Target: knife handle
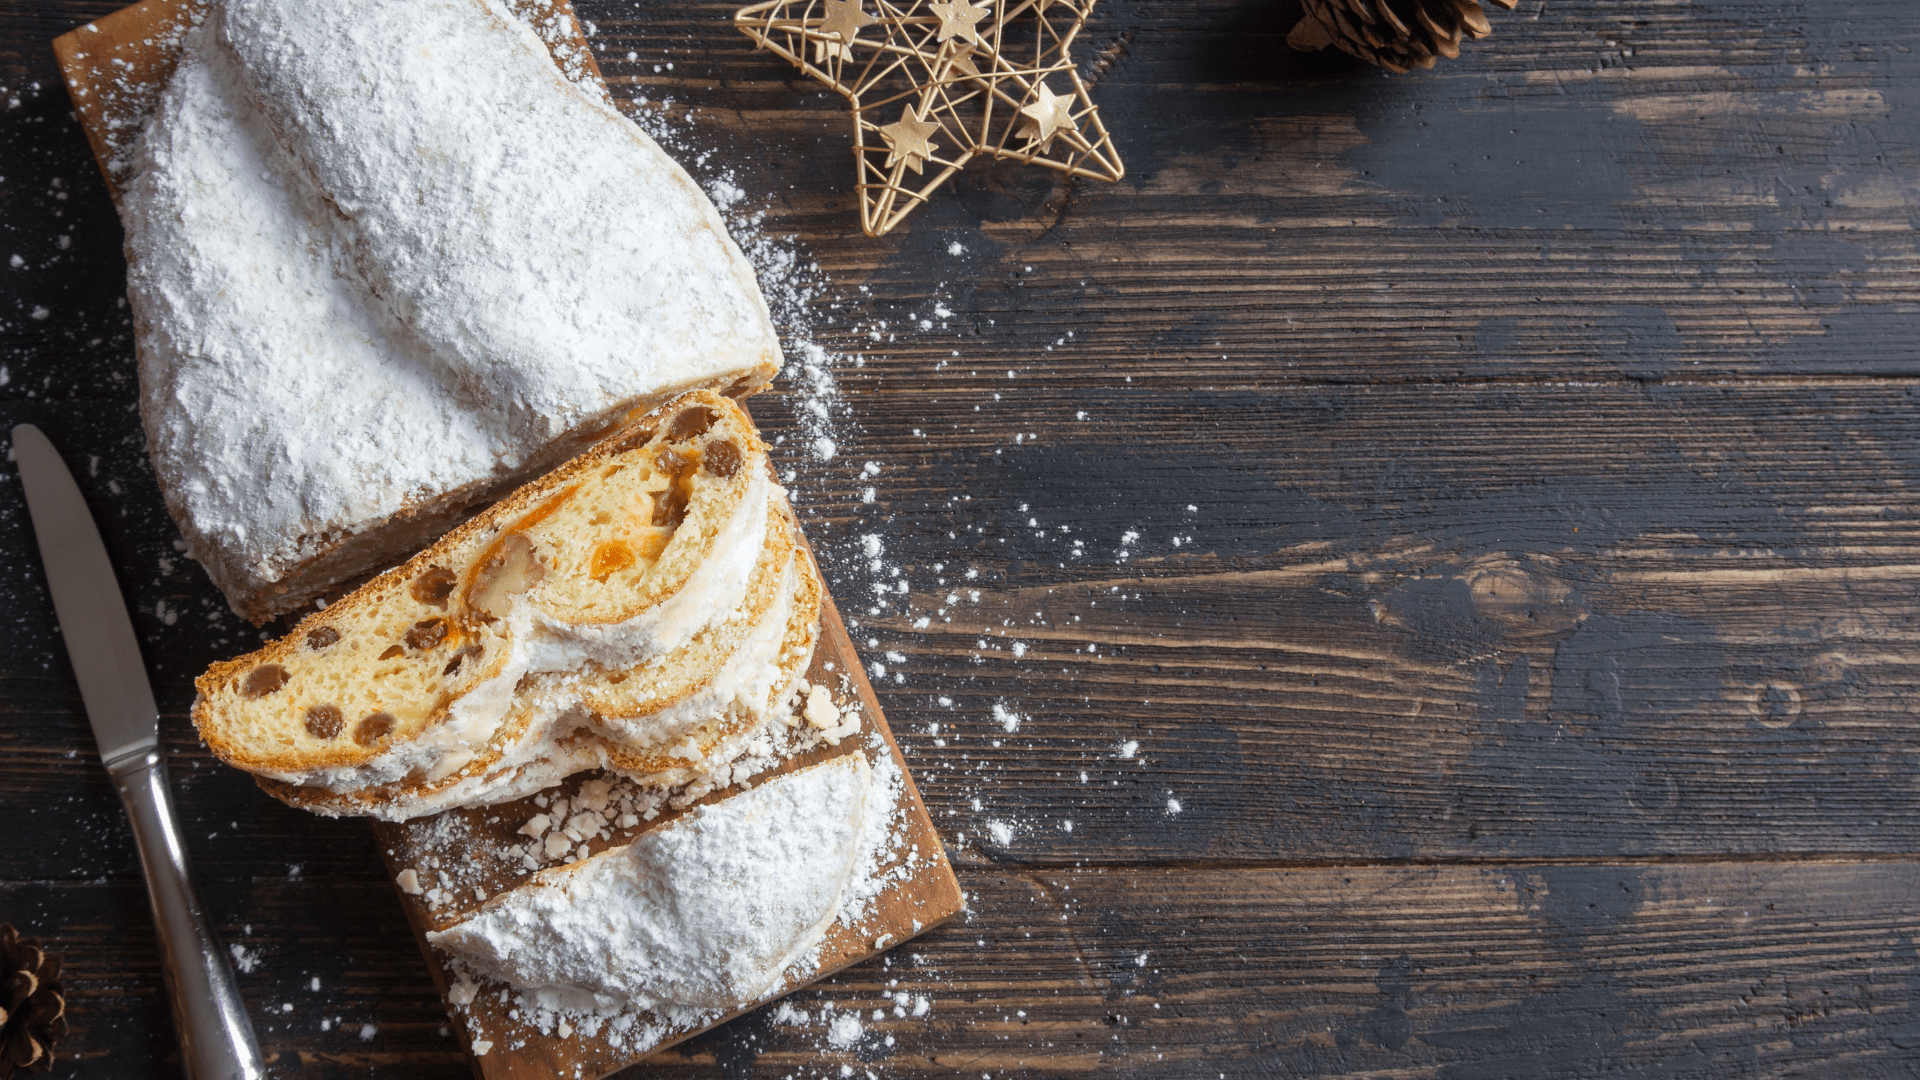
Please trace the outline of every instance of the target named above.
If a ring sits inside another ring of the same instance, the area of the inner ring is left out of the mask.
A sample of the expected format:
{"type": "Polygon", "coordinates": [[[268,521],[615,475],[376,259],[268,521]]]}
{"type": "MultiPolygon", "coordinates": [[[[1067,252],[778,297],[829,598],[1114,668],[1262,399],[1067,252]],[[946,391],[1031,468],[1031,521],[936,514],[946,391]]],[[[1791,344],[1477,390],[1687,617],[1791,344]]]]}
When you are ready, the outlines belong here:
{"type": "Polygon", "coordinates": [[[129,817],[144,870],[162,957],[162,966],[188,1080],[262,1080],[266,1075],[256,1040],[226,955],[200,902],[171,800],[166,759],[158,749],[147,749],[107,764],[129,817]]]}

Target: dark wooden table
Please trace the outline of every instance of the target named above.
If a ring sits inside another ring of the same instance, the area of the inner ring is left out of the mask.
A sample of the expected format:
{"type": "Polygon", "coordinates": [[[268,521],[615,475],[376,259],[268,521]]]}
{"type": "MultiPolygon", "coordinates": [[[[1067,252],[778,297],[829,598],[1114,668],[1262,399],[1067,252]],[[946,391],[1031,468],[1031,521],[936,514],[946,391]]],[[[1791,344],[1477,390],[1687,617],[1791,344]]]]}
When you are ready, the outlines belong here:
{"type": "MultiPolygon", "coordinates": [[[[800,1076],[1906,1076],[1920,1070],[1920,419],[1920,7],[1909,1],[1525,0],[1458,61],[1404,78],[1283,47],[1296,3],[1104,0],[1079,46],[1129,175],[1113,187],[982,163],[887,239],[856,230],[848,122],[839,102],[731,30],[727,5],[581,2],[618,93],[657,102],[782,235],[818,261],[828,283],[808,321],[841,363],[837,458],[802,454],[796,393],[755,402],[796,476],[795,494],[916,773],[970,891],[971,917],[796,997],[809,1022],[767,1008],[654,1059],[647,1075],[800,1076]],[[863,1015],[858,1039],[828,1040],[825,1003],[863,1015]],[[893,1015],[892,993],[931,1000],[925,1015],[893,1015]],[[866,597],[906,580],[877,617],[866,597]]],[[[364,825],[284,809],[203,751],[183,716],[200,668],[257,640],[179,553],[143,455],[118,229],[45,43],[116,2],[9,0],[0,19],[0,307],[0,423],[37,422],[69,453],[100,516],[148,651],[194,858],[278,1076],[461,1076],[466,1071],[364,825]]],[[[10,470],[0,474],[0,914],[64,955],[73,1028],[56,1075],[146,1078],[178,1070],[135,855],[82,718],[10,470]]]]}

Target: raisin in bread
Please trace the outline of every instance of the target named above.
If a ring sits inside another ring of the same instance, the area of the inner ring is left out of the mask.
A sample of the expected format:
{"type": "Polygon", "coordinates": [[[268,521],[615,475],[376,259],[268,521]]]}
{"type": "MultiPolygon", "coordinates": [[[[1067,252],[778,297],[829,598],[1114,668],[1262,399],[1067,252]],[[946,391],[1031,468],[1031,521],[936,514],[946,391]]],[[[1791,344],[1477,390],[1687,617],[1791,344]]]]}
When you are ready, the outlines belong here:
{"type": "MultiPolygon", "coordinates": [[[[229,764],[289,783],[343,791],[444,778],[471,765],[513,714],[517,690],[542,675],[666,662],[748,603],[772,522],[783,518],[784,494],[774,482],[764,444],[739,406],[722,395],[699,390],[638,418],[593,450],[516,492],[421,553],[300,624],[293,633],[246,657],[213,665],[198,681],[194,718],[205,742],[229,764]]],[[[684,677],[702,684],[715,672],[690,670],[684,677]]]]}
{"type": "Polygon", "coordinates": [[[681,168],[591,86],[565,78],[537,34],[495,0],[330,0],[217,0],[184,39],[180,61],[120,175],[145,431],[166,502],[190,552],[241,615],[260,622],[415,551],[478,505],[586,449],[629,413],[696,386],[749,395],[770,380],[780,364],[779,344],[753,273],[711,203],[681,168]]]}

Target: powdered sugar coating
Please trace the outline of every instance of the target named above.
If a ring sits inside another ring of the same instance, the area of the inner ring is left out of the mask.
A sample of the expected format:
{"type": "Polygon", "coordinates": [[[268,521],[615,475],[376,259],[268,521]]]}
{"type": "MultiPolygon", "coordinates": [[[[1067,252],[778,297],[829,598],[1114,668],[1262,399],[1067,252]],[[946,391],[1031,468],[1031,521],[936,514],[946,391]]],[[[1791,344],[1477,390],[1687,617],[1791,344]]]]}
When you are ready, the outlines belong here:
{"type": "Polygon", "coordinates": [[[457,385],[501,411],[517,436],[548,439],[626,408],[634,386],[675,389],[778,360],[779,346],[753,275],[704,192],[643,133],[600,98],[564,78],[537,35],[494,0],[422,0],[401,4],[362,0],[226,0],[213,15],[222,47],[239,59],[242,78],[287,147],[338,213],[356,263],[375,294],[428,343],[457,385]]]}
{"type": "Polygon", "coordinates": [[[473,916],[427,938],[486,974],[527,990],[544,991],[577,1009],[661,1008],[728,1009],[762,996],[794,961],[816,945],[838,916],[859,855],[872,776],[864,755],[853,753],[697,809],[625,846],[540,876],[492,901],[473,916]]]}
{"type": "Polygon", "coordinates": [[[230,64],[196,30],[140,144],[123,202],[149,450],[193,554],[217,574],[247,582],[272,582],[331,543],[414,504],[482,485],[515,463],[513,448],[483,410],[462,399],[436,374],[429,356],[344,269],[344,251],[319,196],[298,176],[257,111],[240,95],[230,64]]]}

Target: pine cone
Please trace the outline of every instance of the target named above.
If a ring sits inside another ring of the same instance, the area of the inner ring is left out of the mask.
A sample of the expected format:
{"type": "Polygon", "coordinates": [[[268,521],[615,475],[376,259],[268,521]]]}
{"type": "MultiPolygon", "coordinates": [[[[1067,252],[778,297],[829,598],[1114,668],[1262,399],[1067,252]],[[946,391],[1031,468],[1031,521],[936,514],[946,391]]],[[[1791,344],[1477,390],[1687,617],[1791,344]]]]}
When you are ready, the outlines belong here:
{"type": "Polygon", "coordinates": [[[63,990],[58,980],[60,960],[47,957],[34,940],[22,940],[11,924],[0,924],[0,1080],[11,1077],[15,1071],[46,1072],[52,1069],[52,1046],[67,1033],[63,990]]]}
{"type": "MultiPolygon", "coordinates": [[[[1332,45],[1354,56],[1399,74],[1416,67],[1431,68],[1438,57],[1457,58],[1461,40],[1483,38],[1492,31],[1478,0],[1303,0],[1305,16],[1289,34],[1288,43],[1301,51],[1313,51],[1332,45]]],[[[1513,9],[1517,0],[1487,0],[1506,10],[1513,9]]]]}

